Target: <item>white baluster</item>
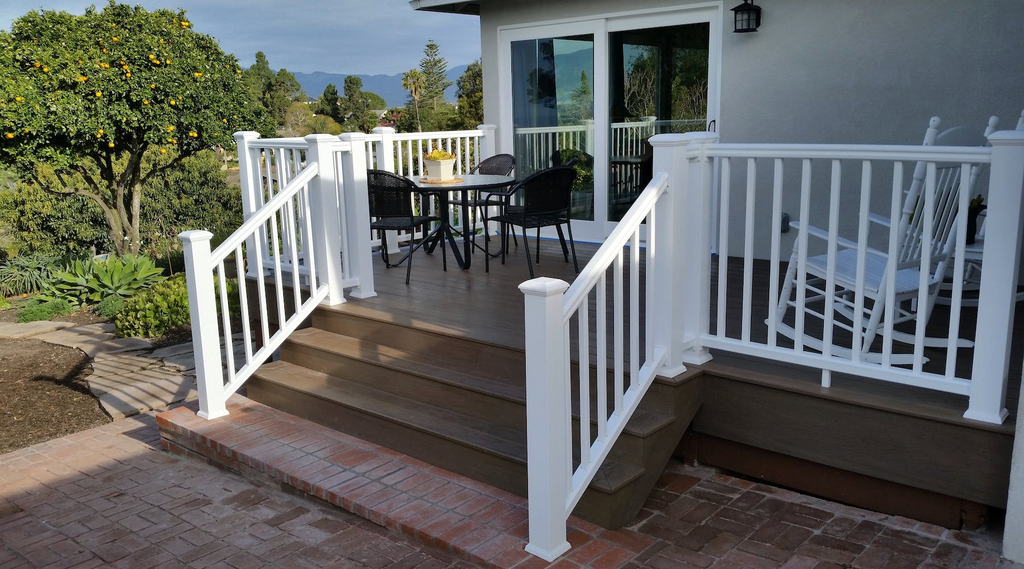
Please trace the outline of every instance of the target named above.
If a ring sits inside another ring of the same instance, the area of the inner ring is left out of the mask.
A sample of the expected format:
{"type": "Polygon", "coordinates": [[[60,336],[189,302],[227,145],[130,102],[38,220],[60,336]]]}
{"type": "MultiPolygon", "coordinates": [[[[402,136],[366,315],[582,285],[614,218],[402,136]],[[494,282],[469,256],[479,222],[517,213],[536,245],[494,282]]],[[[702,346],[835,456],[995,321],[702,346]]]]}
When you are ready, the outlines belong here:
{"type": "MultiPolygon", "coordinates": [[[[259,162],[253,162],[252,157],[251,144],[260,137],[259,133],[250,131],[241,131],[234,134],[239,165],[243,220],[249,219],[263,200],[257,201],[256,191],[262,192],[262,183],[255,181],[253,177],[258,174],[259,162]]],[[[248,237],[246,244],[246,250],[252,255],[264,250],[263,244],[257,249],[255,235],[248,237]]],[[[249,276],[254,276],[255,265],[249,262],[249,276]]]]}

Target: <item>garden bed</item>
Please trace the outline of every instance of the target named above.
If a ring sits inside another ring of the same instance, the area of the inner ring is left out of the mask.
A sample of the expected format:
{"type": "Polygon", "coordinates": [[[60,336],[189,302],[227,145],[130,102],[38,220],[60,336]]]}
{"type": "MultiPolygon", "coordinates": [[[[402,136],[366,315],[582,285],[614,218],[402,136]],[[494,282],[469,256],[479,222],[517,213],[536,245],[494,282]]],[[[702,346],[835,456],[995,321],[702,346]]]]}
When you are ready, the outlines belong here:
{"type": "MultiPolygon", "coordinates": [[[[0,454],[110,422],[110,417],[102,411],[97,399],[91,394],[85,380],[92,372],[91,360],[79,350],[32,339],[0,339],[0,454]]],[[[0,311],[0,318],[7,322],[12,310],[0,311]]],[[[74,316],[94,316],[89,313],[78,312],[74,316]]]]}

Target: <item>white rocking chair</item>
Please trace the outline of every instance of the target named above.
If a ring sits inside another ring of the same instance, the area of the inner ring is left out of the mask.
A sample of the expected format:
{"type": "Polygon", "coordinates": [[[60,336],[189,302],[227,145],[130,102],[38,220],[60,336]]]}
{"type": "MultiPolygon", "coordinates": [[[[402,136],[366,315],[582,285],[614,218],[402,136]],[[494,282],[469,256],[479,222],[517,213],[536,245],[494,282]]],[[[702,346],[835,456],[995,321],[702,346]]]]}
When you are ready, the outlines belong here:
{"type": "MultiPolygon", "coordinates": [[[[940,166],[935,169],[934,195],[926,199],[927,165],[923,162],[916,165],[911,185],[905,196],[897,233],[899,237],[897,257],[890,260],[888,253],[866,246],[861,323],[860,330],[854,330],[856,306],[858,242],[837,236],[833,301],[833,325],[861,338],[852,345],[860,348],[860,361],[881,361],[882,354],[870,351],[888,310],[887,303],[888,272],[896,270],[892,326],[921,318],[927,323],[953,252],[959,191],[968,191],[978,176],[977,168],[971,169],[965,190],[959,166],[940,166]],[[920,295],[920,271],[925,242],[930,242],[925,306],[917,306],[920,295]],[[924,209],[926,202],[932,205],[932,233],[926,236],[924,225],[924,209]]],[[[808,256],[804,268],[806,293],[803,309],[806,314],[825,322],[826,279],[828,274],[828,254],[808,256]],[[812,307],[819,301],[824,305],[819,312],[812,307]]],[[[794,245],[778,304],[776,326],[777,332],[791,339],[796,339],[796,329],[783,322],[788,309],[800,310],[795,299],[790,298],[799,283],[799,238],[794,245]]],[[[932,117],[923,145],[974,145],[978,139],[966,142],[968,130],[958,127],[938,135],[939,117],[932,117]]],[[[789,227],[828,242],[829,232],[794,220],[789,227]]],[[[825,353],[824,340],[805,333],[801,337],[803,346],[825,353]]],[[[915,335],[894,329],[892,333],[893,340],[908,344],[916,343],[915,335]]],[[[854,350],[833,344],[828,351],[833,355],[852,358],[854,350]]],[[[893,364],[913,363],[913,354],[892,354],[889,361],[893,364]]],[[[943,347],[948,345],[947,338],[924,338],[924,346],[943,347]]],[[[892,222],[885,217],[870,213],[869,222],[886,227],[892,222]]],[[[959,338],[957,347],[971,347],[974,343],[959,338]]]]}

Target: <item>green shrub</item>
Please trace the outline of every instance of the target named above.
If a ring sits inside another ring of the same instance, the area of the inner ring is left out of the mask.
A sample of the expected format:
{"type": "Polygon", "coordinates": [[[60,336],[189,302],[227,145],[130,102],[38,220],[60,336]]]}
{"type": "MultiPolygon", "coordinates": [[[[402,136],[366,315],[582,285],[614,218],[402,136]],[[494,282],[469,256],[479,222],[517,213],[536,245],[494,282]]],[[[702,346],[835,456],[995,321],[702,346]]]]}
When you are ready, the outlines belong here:
{"type": "Polygon", "coordinates": [[[119,311],[124,307],[125,302],[122,297],[115,295],[111,295],[103,299],[95,306],[94,311],[99,315],[108,320],[114,320],[119,311]]]}
{"type": "Polygon", "coordinates": [[[56,316],[61,316],[70,314],[74,312],[74,307],[66,301],[62,300],[53,300],[48,302],[33,304],[25,308],[18,313],[17,321],[20,323],[44,320],[49,320],[56,316]]]}
{"type": "Polygon", "coordinates": [[[189,324],[190,319],[187,289],[183,275],[163,281],[128,299],[115,319],[117,335],[121,337],[133,336],[138,337],[155,337],[160,336],[175,328],[189,324]]]}
{"type": "Polygon", "coordinates": [[[59,260],[56,256],[44,254],[31,254],[14,257],[0,267],[0,296],[11,296],[34,293],[44,289],[52,279],[59,260]]]}
{"type": "Polygon", "coordinates": [[[12,305],[6,299],[1,296],[0,297],[0,310],[11,308],[12,305]]]}
{"type": "MultiPolygon", "coordinates": [[[[190,324],[190,316],[187,287],[184,275],[177,275],[158,284],[126,300],[123,307],[117,314],[115,320],[117,335],[121,337],[156,337],[161,336],[176,328],[190,324]]],[[[233,321],[237,321],[240,310],[237,279],[228,279],[226,288],[229,300],[230,315],[233,321]]],[[[217,292],[218,314],[218,324],[220,321],[220,306],[219,285],[215,278],[215,288],[217,292]]],[[[232,324],[233,329],[238,329],[238,325],[232,324]]]]}
{"type": "Polygon", "coordinates": [[[156,267],[152,260],[144,256],[125,255],[104,260],[75,261],[64,270],[56,272],[43,297],[47,299],[62,299],[75,304],[94,304],[109,296],[131,297],[140,291],[164,280],[161,269],[156,267]]]}

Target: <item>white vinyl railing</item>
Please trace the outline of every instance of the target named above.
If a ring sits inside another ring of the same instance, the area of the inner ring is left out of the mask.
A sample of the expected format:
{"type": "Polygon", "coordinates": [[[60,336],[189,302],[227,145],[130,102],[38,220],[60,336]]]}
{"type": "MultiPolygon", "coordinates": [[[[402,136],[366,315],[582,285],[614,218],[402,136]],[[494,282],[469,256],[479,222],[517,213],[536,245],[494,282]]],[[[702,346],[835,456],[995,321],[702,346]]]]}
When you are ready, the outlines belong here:
{"type": "Polygon", "coordinates": [[[210,419],[227,414],[225,401],[263,364],[321,303],[344,303],[344,289],[351,289],[351,296],[363,298],[374,295],[363,141],[346,136],[312,135],[304,139],[258,140],[256,133],[238,133],[240,167],[242,175],[244,223],[211,252],[211,233],[204,231],[182,232],[200,405],[200,416],[210,419]]]}
{"type": "Polygon", "coordinates": [[[710,348],[821,370],[824,388],[839,373],[968,396],[966,418],[998,424],[1006,418],[1005,399],[1021,246],[1024,193],[1024,132],[1005,131],[989,135],[990,147],[736,144],[719,144],[713,132],[653,136],[655,177],[571,287],[559,279],[539,278],[521,284],[526,300],[526,329],[530,552],[550,561],[568,549],[564,523],[654,375],[672,376],[711,359],[710,348]],[[966,250],[966,219],[969,202],[988,169],[988,216],[984,243],[966,250]],[[966,315],[963,286],[965,259],[972,253],[983,266],[976,314],[966,315]],[[943,280],[949,285],[949,310],[929,326],[927,320],[943,280]],[[780,230],[783,211],[795,211],[788,243],[780,230]],[[822,262],[821,282],[812,282],[813,256],[822,262]],[[873,261],[892,258],[898,271],[886,272],[873,261]],[[973,339],[960,336],[976,322],[973,339]],[[647,229],[646,247],[641,249],[641,229],[647,229]],[[571,432],[576,409],[580,432],[571,432]],[[866,314],[877,305],[875,322],[866,314]],[[721,255],[711,255],[714,240],[721,255]],[[850,278],[843,281],[843,261],[850,278]]]}
{"type": "Polygon", "coordinates": [[[662,223],[656,207],[667,188],[667,173],[657,174],[571,286],[560,280],[542,277],[525,282],[520,287],[526,297],[527,409],[530,537],[528,551],[550,561],[569,548],[565,538],[565,523],[661,368],[667,349],[654,331],[655,319],[649,311],[657,304],[650,288],[656,280],[658,235],[655,224],[662,223]],[[574,406],[578,411],[578,434],[570,433],[574,406]],[[576,343],[576,378],[571,375],[572,343],[576,343]],[[646,222],[646,247],[641,249],[641,230],[646,222]],[[577,386],[576,406],[572,401],[570,385],[577,386]],[[579,462],[573,464],[574,446],[578,451],[579,462]],[[609,359],[613,378],[609,391],[609,359]],[[594,311],[595,323],[590,325],[590,312],[594,311]],[[591,362],[596,366],[592,377],[591,362]],[[610,296],[608,276],[611,271],[610,296]]]}

